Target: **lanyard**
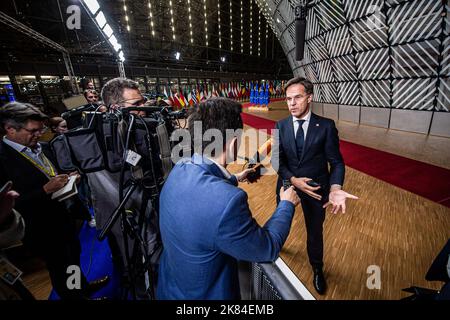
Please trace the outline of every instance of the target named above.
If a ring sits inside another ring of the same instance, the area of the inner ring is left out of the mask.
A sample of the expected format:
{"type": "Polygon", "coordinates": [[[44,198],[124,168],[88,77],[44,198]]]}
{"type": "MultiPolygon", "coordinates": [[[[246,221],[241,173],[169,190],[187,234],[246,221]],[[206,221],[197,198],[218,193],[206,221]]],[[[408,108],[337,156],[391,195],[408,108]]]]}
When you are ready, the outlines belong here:
{"type": "Polygon", "coordinates": [[[41,153],[42,159],[45,165],[45,167],[36,162],[36,161],[26,154],[22,152],[19,153],[26,158],[28,160],[36,167],[42,172],[50,179],[50,178],[55,176],[56,174],[55,170],[50,162],[47,158],[43,153],[41,153]]]}

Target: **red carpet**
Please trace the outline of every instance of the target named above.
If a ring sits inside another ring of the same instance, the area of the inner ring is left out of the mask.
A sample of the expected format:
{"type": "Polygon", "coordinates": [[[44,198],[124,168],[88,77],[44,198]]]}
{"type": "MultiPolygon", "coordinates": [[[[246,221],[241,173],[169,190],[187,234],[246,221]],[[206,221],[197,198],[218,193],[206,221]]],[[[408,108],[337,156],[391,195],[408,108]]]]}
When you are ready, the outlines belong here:
{"type": "MultiPolygon", "coordinates": [[[[382,151],[345,141],[341,140],[340,149],[346,165],[352,168],[398,187],[441,204],[450,208],[450,170],[382,151]]],[[[272,130],[275,126],[275,121],[266,119],[247,113],[242,113],[242,117],[245,124],[258,129],[272,130]]]]}

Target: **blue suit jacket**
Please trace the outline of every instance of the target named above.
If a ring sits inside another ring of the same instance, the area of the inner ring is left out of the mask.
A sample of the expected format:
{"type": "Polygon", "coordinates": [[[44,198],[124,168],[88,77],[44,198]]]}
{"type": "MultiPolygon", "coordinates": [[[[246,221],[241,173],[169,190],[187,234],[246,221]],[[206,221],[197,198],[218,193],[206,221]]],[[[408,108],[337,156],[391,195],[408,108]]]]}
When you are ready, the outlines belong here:
{"type": "Polygon", "coordinates": [[[297,155],[292,116],[279,121],[275,126],[279,131],[279,139],[275,139],[275,143],[278,144],[278,148],[275,147],[273,151],[273,159],[279,158],[279,163],[278,170],[274,167],[278,172],[280,178],[284,180],[289,180],[292,176],[299,177],[307,177],[312,179],[322,185],[322,190],[328,190],[330,185],[335,184],[344,185],[345,167],[342,156],[339,149],[339,140],[338,133],[333,120],[321,117],[312,112],[303,150],[301,160],[297,155]],[[329,171],[328,164],[331,166],[329,171]]]}
{"type": "Polygon", "coordinates": [[[293,203],[286,201],[281,201],[275,212],[264,226],[260,227],[252,217],[248,206],[247,195],[243,190],[237,187],[237,182],[234,177],[227,180],[217,165],[195,154],[192,159],[179,162],[172,170],[162,190],[160,200],[160,228],[164,248],[161,256],[157,292],[157,299],[240,299],[237,260],[257,262],[275,261],[289,233],[294,211],[293,203]]]}

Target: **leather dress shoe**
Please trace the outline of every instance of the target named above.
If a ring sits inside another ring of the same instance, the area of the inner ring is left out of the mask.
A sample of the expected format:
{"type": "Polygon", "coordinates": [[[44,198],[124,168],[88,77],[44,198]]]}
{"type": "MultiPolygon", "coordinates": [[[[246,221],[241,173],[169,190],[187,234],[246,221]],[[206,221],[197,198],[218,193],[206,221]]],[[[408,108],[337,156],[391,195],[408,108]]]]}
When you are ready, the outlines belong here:
{"type": "Polygon", "coordinates": [[[326,281],[323,272],[324,271],[320,268],[316,268],[313,270],[314,272],[313,282],[315,290],[321,295],[325,294],[327,286],[326,281]]]}
{"type": "Polygon", "coordinates": [[[109,282],[109,278],[110,277],[106,276],[105,277],[98,279],[88,283],[88,285],[85,291],[86,295],[89,296],[102,288],[109,282]]]}

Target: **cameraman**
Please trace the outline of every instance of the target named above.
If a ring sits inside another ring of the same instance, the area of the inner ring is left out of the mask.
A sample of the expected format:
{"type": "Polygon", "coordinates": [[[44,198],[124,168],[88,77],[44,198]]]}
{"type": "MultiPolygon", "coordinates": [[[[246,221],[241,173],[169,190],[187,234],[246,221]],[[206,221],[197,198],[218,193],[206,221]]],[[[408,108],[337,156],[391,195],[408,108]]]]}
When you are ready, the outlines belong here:
{"type": "MultiPolygon", "coordinates": [[[[87,173],[92,196],[97,228],[100,230],[104,228],[107,221],[119,204],[120,176],[120,172],[112,173],[106,170],[87,173]]],[[[112,253],[114,264],[121,274],[124,286],[135,288],[136,299],[149,299],[151,296],[146,285],[145,277],[141,272],[137,277],[133,277],[133,283],[126,283],[130,271],[134,274],[135,270],[128,270],[127,252],[132,255],[135,242],[134,237],[132,238],[122,230],[120,218],[118,218],[108,234],[108,240],[112,253]]],[[[101,92],[101,98],[112,114],[124,108],[130,107],[143,106],[146,101],[140,91],[137,83],[129,79],[121,78],[116,78],[107,82],[101,92]]],[[[148,247],[148,254],[154,251],[158,246],[159,232],[157,219],[147,194],[143,188],[138,187],[132,194],[125,207],[126,211],[131,211],[137,216],[144,216],[143,230],[141,230],[141,235],[148,247]]],[[[126,194],[130,187],[128,183],[133,176],[132,170],[125,170],[123,194],[126,194]]],[[[146,172],[145,162],[143,158],[138,165],[143,164],[142,171],[146,172]]],[[[145,116],[145,112],[131,111],[138,116],[145,116]]]]}

